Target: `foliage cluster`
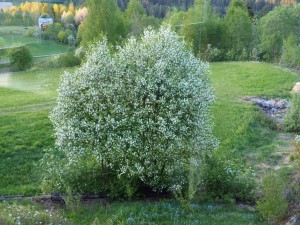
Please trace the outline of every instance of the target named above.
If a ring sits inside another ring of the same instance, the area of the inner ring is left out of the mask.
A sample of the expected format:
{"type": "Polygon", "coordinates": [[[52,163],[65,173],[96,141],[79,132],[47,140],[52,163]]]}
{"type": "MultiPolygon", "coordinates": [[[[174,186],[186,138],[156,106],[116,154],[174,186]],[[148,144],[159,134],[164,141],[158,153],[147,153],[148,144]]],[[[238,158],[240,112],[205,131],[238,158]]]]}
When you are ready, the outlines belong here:
{"type": "Polygon", "coordinates": [[[291,104],[291,105],[286,114],[284,122],[285,128],[288,131],[295,132],[299,132],[300,130],[300,94],[296,93],[294,93],[293,95],[292,93],[291,104]]]}
{"type": "Polygon", "coordinates": [[[257,203],[257,207],[261,214],[263,218],[267,219],[268,222],[273,224],[277,224],[284,216],[288,208],[288,202],[285,194],[286,186],[286,185],[283,179],[279,176],[274,173],[270,173],[266,175],[265,175],[263,179],[263,186],[264,196],[257,203]]]}
{"type": "Polygon", "coordinates": [[[33,59],[32,55],[28,49],[27,47],[23,46],[19,47],[18,47],[11,50],[9,54],[10,60],[10,64],[13,71],[20,71],[28,69],[33,65],[33,59]]]}
{"type": "MultiPolygon", "coordinates": [[[[282,6],[277,7],[262,17],[255,17],[251,7],[257,7],[250,4],[246,5],[242,0],[235,0],[230,2],[225,16],[221,18],[213,9],[209,3],[203,0],[196,0],[193,6],[186,11],[170,10],[162,22],[171,24],[180,36],[184,36],[187,41],[192,45],[194,54],[204,58],[204,60],[215,61],[227,60],[228,61],[242,61],[251,59],[258,60],[281,62],[285,65],[294,66],[298,66],[299,45],[299,41],[296,37],[293,43],[286,39],[291,35],[297,37],[299,24],[299,20],[295,19],[299,17],[298,4],[292,4],[282,1],[282,6]],[[252,54],[255,50],[255,56],[252,54]]],[[[148,26],[156,27],[160,24],[161,20],[149,15],[149,11],[143,7],[145,3],[140,1],[132,0],[128,2],[105,0],[98,1],[94,0],[88,0],[85,7],[75,8],[71,2],[68,6],[54,4],[40,3],[26,3],[16,6],[9,11],[0,13],[0,15],[10,14],[16,16],[20,14],[24,21],[27,18],[46,13],[55,18],[55,23],[48,26],[46,30],[42,35],[45,38],[49,38],[67,45],[69,36],[77,37],[76,43],[77,45],[81,43],[86,46],[96,39],[101,39],[106,36],[110,44],[120,43],[127,37],[132,35],[137,36],[141,35],[143,30],[148,26]],[[120,10],[120,4],[123,11],[120,10]]],[[[271,8],[278,3],[273,2],[271,8]]]]}
{"type": "Polygon", "coordinates": [[[283,48],[283,52],[280,60],[280,64],[282,64],[288,67],[291,67],[299,69],[300,67],[300,46],[297,41],[296,37],[294,35],[290,35],[285,41],[284,39],[283,48]]]}
{"type": "Polygon", "coordinates": [[[300,5],[298,3],[295,7],[289,6],[283,6],[275,8],[274,10],[270,12],[265,16],[261,18],[258,25],[259,29],[260,44],[259,45],[260,50],[265,54],[268,54],[271,59],[278,60],[282,53],[283,41],[291,35],[297,36],[297,28],[299,25],[299,19],[295,19],[299,17],[299,9],[300,5]]]}
{"type": "Polygon", "coordinates": [[[290,161],[289,165],[284,165],[275,171],[276,170],[272,170],[264,175],[262,181],[262,188],[263,194],[261,198],[257,201],[257,207],[262,217],[263,218],[268,221],[269,224],[277,224],[284,219],[289,216],[299,213],[300,191],[299,180],[300,182],[299,169],[300,164],[299,157],[299,136],[296,136],[294,146],[294,150],[290,156],[290,161]]]}
{"type": "Polygon", "coordinates": [[[220,151],[216,151],[212,156],[207,159],[206,166],[204,170],[204,177],[203,175],[204,182],[205,194],[215,199],[233,199],[239,201],[244,201],[253,202],[254,200],[256,183],[255,185],[254,173],[253,169],[238,160],[226,159],[230,157],[225,154],[220,153],[220,151]]]}
{"type": "Polygon", "coordinates": [[[63,13],[71,12],[71,13],[75,14],[74,6],[72,2],[67,6],[63,4],[51,4],[44,2],[35,2],[27,1],[20,4],[12,6],[10,9],[6,8],[2,9],[0,13],[1,23],[3,25],[15,25],[32,26],[36,24],[39,17],[44,16],[54,18],[58,22],[61,18],[63,13]]]}
{"type": "Polygon", "coordinates": [[[74,52],[70,51],[69,52],[55,56],[51,58],[47,58],[39,63],[38,67],[41,68],[62,68],[79,66],[81,62],[81,59],[74,54],[74,52]]]}
{"type": "Polygon", "coordinates": [[[211,117],[209,113],[209,107],[214,99],[207,75],[208,71],[208,65],[200,61],[192,55],[178,36],[167,27],[162,27],[159,31],[147,30],[140,41],[132,38],[114,54],[110,53],[106,41],[100,42],[91,48],[85,64],[73,74],[65,73],[60,86],[57,104],[51,115],[55,130],[56,146],[66,160],[61,171],[67,171],[71,168],[89,160],[98,164],[98,173],[105,176],[99,186],[111,185],[106,179],[126,180],[130,194],[140,187],[135,184],[141,184],[157,191],[179,191],[187,186],[189,170],[193,167],[200,167],[203,157],[218,145],[212,134],[211,117]]]}
{"type": "Polygon", "coordinates": [[[124,39],[132,35],[136,37],[142,35],[143,31],[146,27],[151,26],[156,28],[160,25],[160,20],[152,16],[148,16],[145,11],[140,1],[132,0],[127,5],[125,12],[122,12],[118,7],[115,1],[107,0],[102,0],[100,1],[94,0],[87,1],[87,6],[89,10],[89,14],[84,22],[79,26],[78,31],[77,38],[79,42],[86,46],[91,42],[101,39],[105,36],[110,44],[121,43],[124,39]]]}

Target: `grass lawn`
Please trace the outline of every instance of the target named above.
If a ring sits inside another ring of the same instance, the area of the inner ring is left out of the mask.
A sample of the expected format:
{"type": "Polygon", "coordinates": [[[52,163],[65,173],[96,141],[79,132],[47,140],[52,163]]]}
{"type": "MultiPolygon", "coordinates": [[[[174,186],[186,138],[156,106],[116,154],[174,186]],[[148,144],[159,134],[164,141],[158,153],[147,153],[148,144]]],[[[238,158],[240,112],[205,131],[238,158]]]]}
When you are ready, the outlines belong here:
{"type": "Polygon", "coordinates": [[[49,71],[38,71],[20,72],[9,75],[0,75],[0,141],[0,195],[19,194],[31,195],[40,193],[40,189],[38,185],[40,176],[38,172],[38,161],[42,156],[43,149],[49,147],[53,146],[54,141],[52,137],[52,126],[48,118],[49,113],[53,106],[57,95],[56,91],[63,69],[57,69],[49,71]]]}
{"type": "Polygon", "coordinates": [[[234,205],[214,204],[191,204],[189,211],[174,201],[165,201],[167,200],[159,202],[115,202],[107,209],[100,204],[96,205],[87,205],[82,207],[78,211],[66,213],[65,217],[69,218],[73,223],[79,225],[92,224],[96,217],[99,221],[99,224],[113,225],[114,224],[127,224],[138,225],[142,224],[165,225],[194,225],[198,224],[205,225],[222,225],[237,224],[241,225],[244,224],[263,225],[263,222],[259,221],[258,214],[248,210],[240,208],[234,205]]]}
{"type": "Polygon", "coordinates": [[[59,44],[53,41],[49,40],[42,40],[37,38],[33,36],[27,36],[23,34],[26,30],[22,27],[12,26],[0,26],[0,37],[4,38],[5,41],[5,45],[1,47],[7,47],[23,45],[27,46],[31,52],[33,56],[47,55],[52,54],[62,53],[67,51],[68,50],[68,46],[59,44]]]}
{"type": "MultiPolygon", "coordinates": [[[[0,191],[0,195],[19,194],[32,195],[41,193],[38,183],[40,178],[38,163],[43,154],[43,149],[53,146],[54,142],[52,138],[52,126],[48,118],[50,112],[55,103],[56,91],[63,68],[49,71],[38,71],[20,72],[9,75],[0,75],[0,191]]],[[[245,102],[241,99],[246,96],[255,96],[288,98],[293,85],[300,78],[297,74],[266,63],[244,62],[235,62],[231,63],[214,63],[211,67],[212,72],[210,76],[217,98],[212,110],[215,124],[215,134],[221,141],[219,153],[226,152],[231,152],[234,157],[247,160],[248,154],[253,153],[261,154],[259,160],[266,160],[270,152],[274,151],[273,143],[279,132],[272,128],[270,121],[261,113],[255,105],[245,102]]],[[[61,212],[76,224],[90,224],[97,216],[102,224],[215,224],[262,224],[257,218],[257,213],[234,206],[200,204],[202,205],[193,205],[193,211],[187,212],[174,201],[157,203],[137,202],[111,203],[107,213],[102,205],[84,206],[74,212],[66,211],[61,212]]]]}
{"type": "Polygon", "coordinates": [[[215,135],[220,139],[221,145],[221,151],[233,151],[235,156],[245,157],[248,153],[254,152],[264,146],[272,145],[274,138],[278,135],[278,131],[271,129],[277,126],[265,117],[254,104],[244,102],[242,97],[250,96],[254,96],[274,98],[289,98],[293,86],[299,78],[299,75],[290,71],[266,63],[248,62],[223,62],[219,63],[213,63],[211,66],[212,74],[210,75],[217,99],[212,109],[215,125],[215,135]]]}

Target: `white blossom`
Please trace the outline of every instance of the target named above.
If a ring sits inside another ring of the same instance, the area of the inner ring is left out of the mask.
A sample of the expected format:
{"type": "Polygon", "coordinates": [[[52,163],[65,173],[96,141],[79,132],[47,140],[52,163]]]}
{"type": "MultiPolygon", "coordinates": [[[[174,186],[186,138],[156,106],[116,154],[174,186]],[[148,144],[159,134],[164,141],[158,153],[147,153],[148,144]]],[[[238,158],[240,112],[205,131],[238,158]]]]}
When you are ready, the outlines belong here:
{"type": "Polygon", "coordinates": [[[51,117],[55,130],[56,145],[58,149],[64,152],[68,158],[69,164],[76,163],[83,156],[92,155],[99,160],[106,162],[106,166],[116,169],[119,176],[137,176],[144,182],[155,189],[180,189],[187,181],[187,171],[192,157],[193,164],[201,166],[201,157],[218,144],[212,133],[212,124],[209,109],[214,100],[213,91],[208,79],[209,65],[194,57],[185,44],[169,27],[161,27],[159,31],[146,30],[140,41],[132,37],[123,47],[118,47],[116,53],[112,54],[105,40],[94,45],[87,55],[86,63],[72,74],[66,72],[62,77],[57,104],[52,112],[51,117]]]}

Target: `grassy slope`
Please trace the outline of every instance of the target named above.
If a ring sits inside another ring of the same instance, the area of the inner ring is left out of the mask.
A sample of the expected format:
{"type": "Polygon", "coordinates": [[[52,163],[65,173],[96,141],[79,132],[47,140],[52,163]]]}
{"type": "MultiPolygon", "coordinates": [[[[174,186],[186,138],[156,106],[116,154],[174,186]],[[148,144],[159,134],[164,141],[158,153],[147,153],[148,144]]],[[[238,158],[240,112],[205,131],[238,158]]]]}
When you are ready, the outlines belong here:
{"type": "Polygon", "coordinates": [[[39,175],[36,164],[41,157],[43,148],[53,146],[52,131],[52,127],[48,117],[50,111],[54,104],[57,93],[56,91],[60,77],[63,71],[61,68],[57,70],[32,72],[20,72],[9,75],[0,75],[0,141],[0,195],[15,194],[23,194],[27,195],[39,193],[40,191],[38,184],[39,175]]]}
{"type": "Polygon", "coordinates": [[[215,118],[215,133],[221,142],[221,150],[230,150],[239,149],[234,153],[243,156],[248,152],[253,152],[265,145],[269,145],[278,133],[269,128],[272,123],[261,113],[257,107],[250,103],[243,102],[242,98],[246,96],[256,96],[274,98],[288,98],[292,87],[299,77],[297,74],[269,64],[252,62],[235,62],[233,63],[218,63],[212,64],[211,71],[212,69],[211,79],[216,91],[217,100],[212,110],[215,118]]]}
{"type": "MultiPolygon", "coordinates": [[[[51,136],[52,130],[48,115],[54,103],[58,81],[62,70],[51,70],[53,71],[15,73],[11,76],[3,77],[0,87],[0,179],[0,195],[9,194],[36,194],[40,191],[37,182],[39,178],[38,168],[36,164],[42,156],[42,149],[54,145],[51,136]]],[[[236,157],[243,157],[248,152],[258,151],[271,142],[277,133],[264,126],[264,119],[258,109],[253,105],[242,101],[240,97],[247,96],[288,97],[288,94],[297,78],[295,74],[273,66],[269,64],[247,62],[245,63],[219,63],[213,64],[211,78],[216,91],[217,101],[212,110],[216,126],[215,133],[221,141],[221,151],[238,149],[236,157]]],[[[207,205],[199,205],[194,214],[185,213],[172,204],[169,211],[162,203],[113,203],[106,214],[102,206],[90,208],[81,208],[78,212],[66,214],[77,224],[89,224],[98,215],[99,220],[106,223],[113,218],[124,223],[130,218],[141,223],[140,219],[147,219],[143,221],[152,221],[161,224],[178,224],[183,221],[190,221],[192,225],[204,220],[203,224],[260,224],[257,220],[255,213],[235,208],[228,208],[224,206],[220,208],[207,205]]]]}
{"type": "MultiPolygon", "coordinates": [[[[274,151],[273,143],[277,136],[278,132],[269,128],[269,120],[265,118],[254,104],[247,103],[242,100],[242,97],[249,96],[256,96],[276,98],[289,98],[289,93],[299,76],[289,71],[274,66],[270,64],[250,62],[233,62],[231,63],[214,63],[211,67],[212,72],[210,76],[214,87],[217,98],[216,102],[212,109],[215,125],[215,135],[220,139],[221,145],[218,154],[225,152],[235,158],[249,159],[247,155],[254,152],[259,154],[256,160],[265,160],[268,158],[270,151],[274,151]]],[[[131,222],[134,224],[146,223],[151,221],[154,224],[262,224],[258,219],[256,213],[251,212],[233,207],[229,208],[223,205],[220,208],[205,204],[197,205],[197,209],[192,213],[187,213],[171,204],[173,209],[169,211],[168,208],[164,208],[164,203],[132,203],[128,206],[127,203],[114,203],[106,215],[104,207],[83,208],[75,213],[67,215],[71,217],[75,224],[90,224],[97,215],[102,224],[111,224],[131,222]]]]}

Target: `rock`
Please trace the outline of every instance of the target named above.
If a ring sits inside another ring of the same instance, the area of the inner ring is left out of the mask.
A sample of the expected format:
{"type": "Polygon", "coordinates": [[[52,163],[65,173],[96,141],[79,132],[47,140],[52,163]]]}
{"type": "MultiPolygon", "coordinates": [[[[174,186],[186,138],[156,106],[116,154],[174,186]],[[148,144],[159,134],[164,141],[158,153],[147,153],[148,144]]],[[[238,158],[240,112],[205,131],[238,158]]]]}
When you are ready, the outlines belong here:
{"type": "Polygon", "coordinates": [[[298,215],[294,215],[294,216],[290,218],[290,220],[286,223],[284,224],[287,225],[300,225],[300,216],[298,215]]]}
{"type": "Polygon", "coordinates": [[[300,82],[297,82],[294,86],[291,92],[294,93],[300,93],[300,82]]]}
{"type": "Polygon", "coordinates": [[[289,106],[289,102],[286,100],[279,100],[277,103],[277,107],[280,109],[288,108],[289,106]]]}
{"type": "Polygon", "coordinates": [[[289,107],[289,103],[287,100],[283,99],[271,99],[259,97],[245,97],[244,100],[256,103],[265,114],[269,117],[273,119],[277,122],[279,123],[282,122],[283,119],[286,113],[286,111],[289,107]]]}

